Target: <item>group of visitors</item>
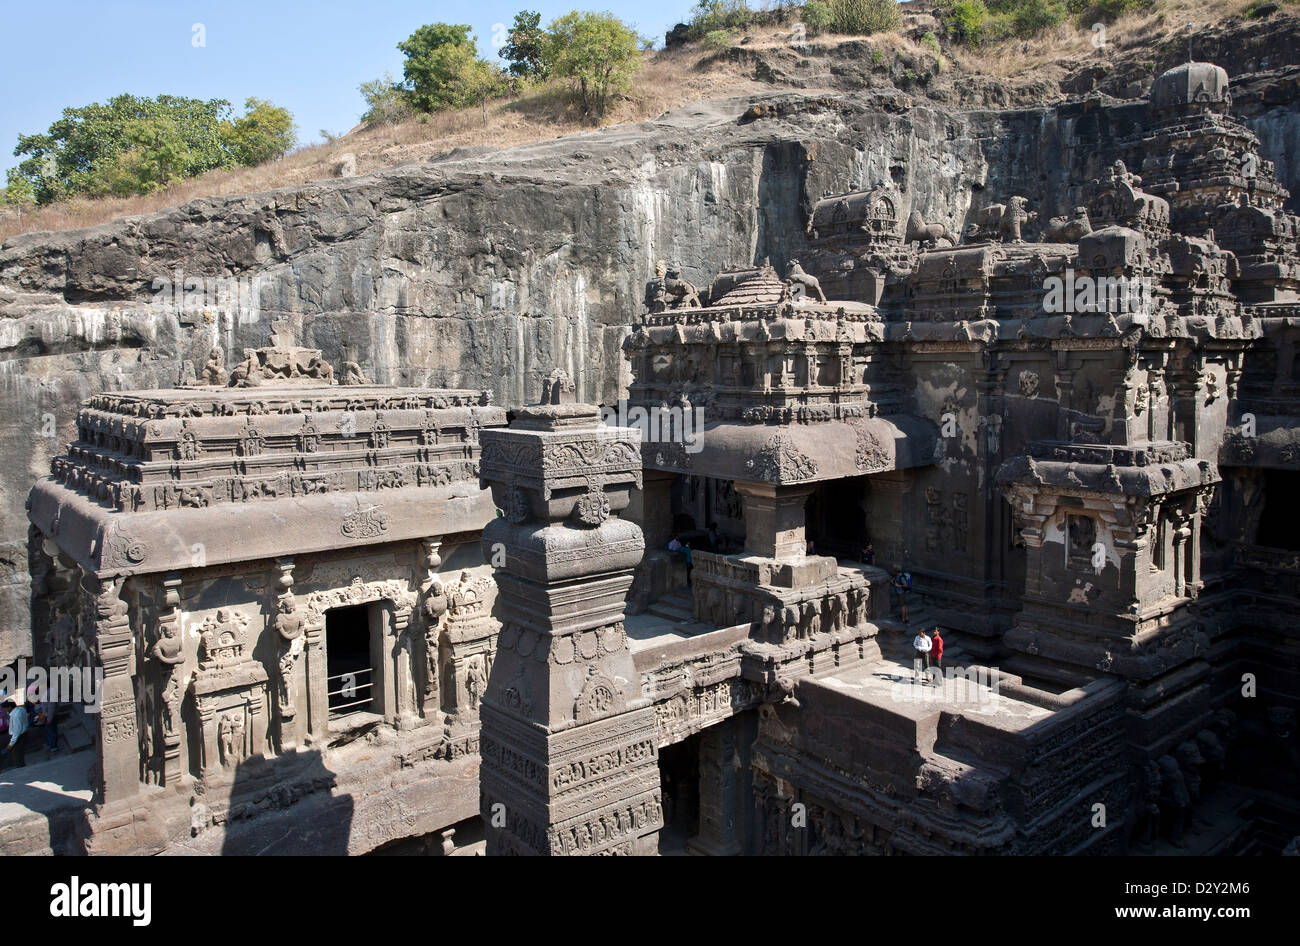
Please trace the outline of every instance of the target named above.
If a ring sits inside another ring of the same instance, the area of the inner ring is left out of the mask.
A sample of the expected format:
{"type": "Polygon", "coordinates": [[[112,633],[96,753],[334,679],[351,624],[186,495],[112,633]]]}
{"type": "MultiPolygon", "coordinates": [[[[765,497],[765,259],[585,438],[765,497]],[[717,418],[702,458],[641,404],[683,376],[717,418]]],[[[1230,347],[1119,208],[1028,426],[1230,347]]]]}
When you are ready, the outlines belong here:
{"type": "Polygon", "coordinates": [[[25,699],[20,700],[0,690],[0,739],[0,768],[25,766],[25,737],[28,731],[34,728],[42,728],[46,747],[52,753],[58,751],[58,733],[56,715],[57,706],[43,696],[35,684],[28,688],[25,699]]]}
{"type": "Polygon", "coordinates": [[[936,625],[929,633],[924,629],[919,630],[913,641],[913,647],[915,652],[914,667],[914,682],[931,676],[930,671],[932,664],[937,673],[941,674],[944,648],[944,641],[941,635],[941,629],[936,625]]]}
{"type": "Polygon", "coordinates": [[[679,535],[674,534],[671,538],[668,544],[668,550],[675,555],[680,555],[684,558],[686,566],[686,581],[688,588],[692,586],[693,554],[689,541],[684,543],[680,539],[679,535]]]}
{"type": "MultiPolygon", "coordinates": [[[[931,666],[941,675],[943,667],[944,640],[938,625],[927,631],[924,627],[919,630],[913,639],[912,644],[915,653],[914,664],[914,680],[931,677],[931,666]]],[[[912,576],[901,564],[892,567],[891,588],[898,598],[901,621],[905,628],[909,622],[908,596],[913,584],[912,576]]],[[[875,554],[869,543],[863,551],[863,561],[871,565],[875,554]]]]}

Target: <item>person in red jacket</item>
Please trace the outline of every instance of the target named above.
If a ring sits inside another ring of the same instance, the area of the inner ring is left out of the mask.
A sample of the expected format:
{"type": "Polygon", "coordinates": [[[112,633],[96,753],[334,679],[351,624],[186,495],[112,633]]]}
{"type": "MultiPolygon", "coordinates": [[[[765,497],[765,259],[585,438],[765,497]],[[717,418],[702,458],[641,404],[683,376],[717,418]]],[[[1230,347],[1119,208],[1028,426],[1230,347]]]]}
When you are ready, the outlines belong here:
{"type": "Polygon", "coordinates": [[[932,644],[930,656],[933,665],[941,674],[942,670],[942,665],[944,642],[941,636],[941,630],[937,625],[931,634],[932,644]]]}

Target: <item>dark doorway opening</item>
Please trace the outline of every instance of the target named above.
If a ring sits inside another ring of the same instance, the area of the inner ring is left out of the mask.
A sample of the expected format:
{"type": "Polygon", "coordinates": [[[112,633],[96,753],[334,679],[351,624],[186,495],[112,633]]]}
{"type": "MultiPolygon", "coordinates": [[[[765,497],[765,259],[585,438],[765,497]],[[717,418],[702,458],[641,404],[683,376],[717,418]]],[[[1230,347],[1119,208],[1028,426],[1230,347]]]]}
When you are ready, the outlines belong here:
{"type": "Polygon", "coordinates": [[[664,827],[660,837],[660,853],[685,853],[687,841],[699,833],[699,736],[696,734],[677,744],[661,748],[659,755],[664,821],[664,827]]]}
{"type": "Polygon", "coordinates": [[[1300,551],[1300,529],[1295,528],[1300,519],[1300,472],[1270,469],[1265,472],[1265,502],[1255,544],[1266,547],[1291,551],[1300,551]]]}
{"type": "Polygon", "coordinates": [[[815,554],[857,560],[866,544],[870,541],[864,504],[868,484],[863,476],[819,484],[805,506],[805,537],[812,543],[815,554]]]}
{"type": "Polygon", "coordinates": [[[327,610],[325,632],[329,715],[332,719],[360,712],[372,712],[374,707],[373,685],[374,677],[372,658],[371,605],[358,605],[327,610]]]}

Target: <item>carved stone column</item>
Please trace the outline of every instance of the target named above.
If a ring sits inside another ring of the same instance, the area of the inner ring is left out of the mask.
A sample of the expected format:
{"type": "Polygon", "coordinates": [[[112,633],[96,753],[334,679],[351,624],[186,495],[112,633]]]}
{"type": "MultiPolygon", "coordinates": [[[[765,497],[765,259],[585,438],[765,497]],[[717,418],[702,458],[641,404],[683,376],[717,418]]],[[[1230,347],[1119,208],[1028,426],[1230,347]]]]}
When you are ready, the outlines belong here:
{"type": "Polygon", "coordinates": [[[128,604],[120,597],[125,578],[99,580],[87,574],[82,586],[95,597],[95,637],[100,666],[103,670],[102,705],[96,739],[101,768],[101,792],[105,805],[128,799],[138,794],[140,786],[139,770],[140,766],[135,689],[131,671],[134,666],[134,644],[128,616],[128,604]]]}
{"type": "Polygon", "coordinates": [[[908,539],[904,523],[905,498],[912,485],[909,470],[884,472],[868,477],[871,494],[871,516],[868,521],[868,531],[875,548],[875,560],[878,565],[887,568],[895,564],[905,564],[908,559],[908,539]]]}
{"type": "Polygon", "coordinates": [[[505,564],[496,571],[502,627],[496,656],[481,704],[481,804],[489,854],[654,854],[663,822],[653,709],[641,691],[623,625],[626,594],[645,548],[640,527],[618,516],[641,481],[639,433],[633,429],[603,427],[595,406],[553,403],[523,410],[511,429],[482,432],[481,477],[506,515],[488,524],[481,539],[486,553],[500,542],[505,564]]]}
{"type": "Polygon", "coordinates": [[[162,579],[164,613],[160,616],[158,641],[153,645],[152,656],[157,660],[160,670],[160,689],[163,744],[163,777],[165,786],[176,786],[181,782],[182,770],[180,756],[181,734],[181,705],[184,689],[179,670],[184,661],[181,598],[182,583],[178,573],[169,573],[162,579]]]}
{"type": "Polygon", "coordinates": [[[730,856],[742,853],[737,830],[739,818],[736,754],[736,721],[734,717],[701,732],[699,739],[699,834],[688,842],[688,848],[696,853],[715,856],[730,856]]]}
{"type": "Polygon", "coordinates": [[[805,503],[815,488],[811,485],[781,486],[764,483],[753,483],[737,481],[734,488],[744,496],[746,529],[745,552],[779,560],[788,560],[802,557],[806,552],[805,517],[805,503]]]}
{"type": "Polygon", "coordinates": [[[409,728],[417,722],[418,718],[415,684],[412,669],[412,656],[413,642],[411,634],[411,621],[416,597],[413,593],[410,597],[411,607],[404,601],[397,604],[392,613],[393,653],[393,711],[390,715],[390,721],[398,728],[409,728]]]}
{"type": "Polygon", "coordinates": [[[281,752],[296,748],[298,737],[298,708],[296,696],[296,665],[305,645],[304,632],[307,623],[304,614],[298,610],[292,589],[294,584],[294,561],[290,556],[276,560],[276,567],[279,574],[276,580],[277,598],[275,624],[280,640],[278,663],[279,681],[276,704],[279,721],[279,740],[281,752]]]}
{"type": "Polygon", "coordinates": [[[304,650],[306,657],[306,670],[308,701],[308,736],[305,741],[309,745],[324,741],[328,735],[328,695],[327,666],[323,643],[324,626],[323,622],[308,625],[305,634],[304,650]]]}
{"type": "Polygon", "coordinates": [[[420,586],[420,606],[423,630],[423,645],[421,649],[421,662],[423,681],[421,705],[422,715],[427,718],[437,715],[440,710],[439,681],[439,637],[443,616],[448,608],[443,584],[436,573],[442,562],[440,554],[441,539],[432,537],[422,540],[423,560],[426,575],[420,586]]]}

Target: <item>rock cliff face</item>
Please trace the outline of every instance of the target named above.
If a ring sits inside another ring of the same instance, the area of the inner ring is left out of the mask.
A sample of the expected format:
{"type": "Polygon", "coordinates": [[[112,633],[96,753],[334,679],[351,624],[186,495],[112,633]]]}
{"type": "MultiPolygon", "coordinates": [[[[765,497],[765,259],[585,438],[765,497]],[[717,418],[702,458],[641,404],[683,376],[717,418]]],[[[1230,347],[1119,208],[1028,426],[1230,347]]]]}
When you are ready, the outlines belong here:
{"type": "MultiPolygon", "coordinates": [[[[1147,121],[1146,103],[1110,97],[1143,94],[1142,79],[1116,71],[1077,71],[1057,86],[1059,104],[1004,109],[966,108],[950,81],[910,92],[876,87],[870,69],[846,69],[841,51],[825,72],[838,78],[824,91],[774,89],[770,96],[703,103],[644,122],[498,152],[452,152],[434,161],[259,195],[200,200],[163,212],[79,231],[25,234],[0,246],[0,659],[29,652],[25,495],[73,430],[78,402],[99,391],[171,386],[202,365],[215,345],[234,363],[246,347],[266,345],[272,321],[288,321],[296,344],[321,349],[330,361],[356,360],[374,382],[494,390],[498,404],[513,408],[535,398],[541,378],[558,366],[575,378],[579,401],[618,399],[629,377],[619,346],[641,310],[643,289],[659,259],[680,265],[684,279],[703,286],[723,267],[770,258],[780,265],[803,252],[808,210],[826,192],[890,180],[928,220],[960,233],[974,210],[1020,193],[1044,221],[1075,206],[1066,180],[1095,177],[1147,121]]],[[[1251,125],[1287,187],[1300,193],[1300,68],[1281,66],[1274,22],[1266,35],[1244,30],[1236,62],[1225,38],[1221,62],[1234,73],[1235,111],[1251,125]]],[[[1020,102],[1024,95],[986,79],[974,85],[983,101],[1020,102]]],[[[761,55],[753,68],[776,85],[785,73],[761,55]]]]}

